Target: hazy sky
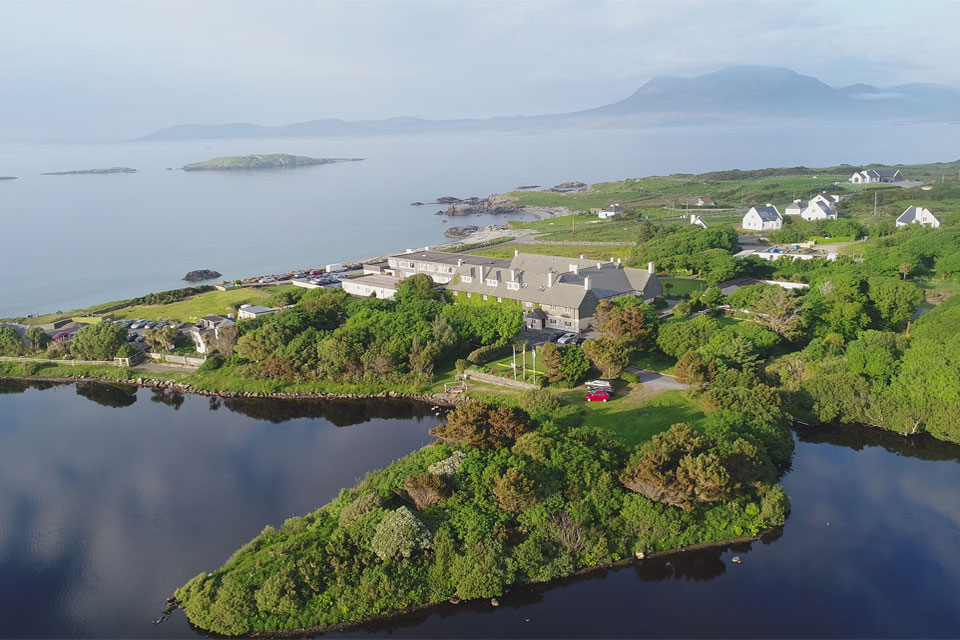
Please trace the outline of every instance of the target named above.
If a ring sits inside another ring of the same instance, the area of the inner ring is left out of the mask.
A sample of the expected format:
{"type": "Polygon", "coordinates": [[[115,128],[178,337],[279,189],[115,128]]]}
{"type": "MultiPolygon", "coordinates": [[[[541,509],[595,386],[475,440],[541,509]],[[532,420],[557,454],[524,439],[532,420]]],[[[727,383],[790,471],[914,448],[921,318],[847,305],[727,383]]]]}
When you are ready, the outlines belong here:
{"type": "Polygon", "coordinates": [[[432,118],[476,117],[573,111],[623,99],[656,74],[696,75],[733,64],[767,64],[788,67],[831,84],[937,82],[960,86],[956,25],[960,23],[960,1],[934,1],[669,0],[657,1],[364,1],[87,1],[0,0],[0,139],[112,139],[134,137],[178,123],[250,122],[272,125],[329,117],[359,119],[410,115],[432,118]]]}

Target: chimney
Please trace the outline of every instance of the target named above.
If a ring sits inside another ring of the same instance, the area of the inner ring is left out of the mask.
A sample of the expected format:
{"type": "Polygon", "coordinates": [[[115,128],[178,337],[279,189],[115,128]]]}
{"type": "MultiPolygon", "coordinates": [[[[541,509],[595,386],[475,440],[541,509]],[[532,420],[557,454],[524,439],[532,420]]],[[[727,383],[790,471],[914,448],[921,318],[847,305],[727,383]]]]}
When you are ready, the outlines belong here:
{"type": "Polygon", "coordinates": [[[574,275],[578,275],[579,273],[579,269],[578,265],[574,264],[570,264],[570,271],[572,271],[574,275]]]}
{"type": "Polygon", "coordinates": [[[405,253],[408,254],[413,253],[413,250],[408,248],[406,250],[405,248],[405,253]]]}
{"type": "Polygon", "coordinates": [[[553,283],[553,272],[551,271],[547,273],[547,285],[548,287],[552,287],[553,283]]]}
{"type": "Polygon", "coordinates": [[[584,289],[587,291],[591,290],[591,281],[590,276],[586,276],[584,279],[584,289]]]}
{"type": "Polygon", "coordinates": [[[652,275],[655,274],[655,263],[651,261],[652,262],[648,262],[648,273],[652,275]]]}
{"type": "Polygon", "coordinates": [[[515,248],[514,257],[517,257],[519,254],[519,250],[515,248]]]}
{"type": "Polygon", "coordinates": [[[463,259],[458,259],[457,262],[457,268],[462,267],[463,263],[463,259]]]}
{"type": "Polygon", "coordinates": [[[597,269],[600,270],[602,269],[603,263],[601,262],[597,262],[597,269]]]}
{"type": "Polygon", "coordinates": [[[580,257],[581,260],[585,260],[586,259],[586,255],[585,254],[581,254],[580,257]]]}
{"type": "Polygon", "coordinates": [[[766,207],[771,207],[774,206],[770,203],[766,203],[766,207]]]}
{"type": "Polygon", "coordinates": [[[487,271],[487,267],[483,266],[481,266],[480,271],[480,277],[483,281],[486,277],[487,271]]]}
{"type": "Polygon", "coordinates": [[[510,280],[515,282],[516,280],[516,270],[514,269],[510,269],[510,280]]]}
{"type": "Polygon", "coordinates": [[[612,255],[609,260],[611,264],[615,262],[615,259],[612,255]]]}
{"type": "Polygon", "coordinates": [[[617,258],[617,263],[616,261],[617,268],[620,268],[622,265],[622,260],[619,258],[617,258]]]}

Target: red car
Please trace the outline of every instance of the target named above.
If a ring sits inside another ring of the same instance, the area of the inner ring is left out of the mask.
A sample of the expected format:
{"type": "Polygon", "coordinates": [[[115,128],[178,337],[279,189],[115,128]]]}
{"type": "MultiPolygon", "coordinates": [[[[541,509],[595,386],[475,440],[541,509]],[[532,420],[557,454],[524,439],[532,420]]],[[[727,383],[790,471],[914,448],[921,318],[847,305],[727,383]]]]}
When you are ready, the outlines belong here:
{"type": "Polygon", "coordinates": [[[611,395],[608,391],[597,390],[596,391],[592,391],[586,394],[585,401],[590,402],[594,402],[599,401],[606,402],[610,399],[611,395]]]}

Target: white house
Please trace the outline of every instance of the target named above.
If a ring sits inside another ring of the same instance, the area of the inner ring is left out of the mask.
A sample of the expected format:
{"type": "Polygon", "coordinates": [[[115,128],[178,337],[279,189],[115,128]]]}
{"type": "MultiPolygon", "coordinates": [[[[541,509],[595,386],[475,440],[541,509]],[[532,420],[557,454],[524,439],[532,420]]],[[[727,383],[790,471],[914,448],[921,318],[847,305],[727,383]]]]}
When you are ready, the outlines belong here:
{"type": "Polygon", "coordinates": [[[888,183],[898,182],[903,180],[903,176],[899,170],[879,170],[869,169],[857,172],[850,177],[849,181],[853,184],[865,184],[888,183]]]}
{"type": "Polygon", "coordinates": [[[704,219],[700,216],[696,214],[690,214],[690,224],[699,226],[704,229],[708,228],[708,226],[704,219]]]}
{"type": "Polygon", "coordinates": [[[239,307],[237,315],[239,319],[251,319],[265,315],[271,314],[276,312],[277,308],[270,308],[259,305],[244,304],[239,307]]]}
{"type": "Polygon", "coordinates": [[[808,204],[812,204],[815,202],[821,202],[831,209],[836,209],[841,199],[839,195],[830,194],[826,192],[822,192],[810,200],[808,204]]]}
{"type": "Polygon", "coordinates": [[[618,204],[614,204],[610,206],[602,209],[597,209],[596,212],[598,216],[601,220],[605,220],[613,217],[622,212],[623,210],[622,206],[618,204]]]}
{"type": "Polygon", "coordinates": [[[759,231],[770,230],[778,230],[782,228],[783,223],[783,219],[776,206],[769,203],[761,207],[752,207],[743,218],[742,223],[742,228],[746,230],[755,230],[759,231]]]}
{"type": "Polygon", "coordinates": [[[820,200],[813,199],[803,211],[801,214],[801,219],[808,221],[816,220],[837,219],[837,212],[820,200]]]}
{"type": "Polygon", "coordinates": [[[372,274],[348,279],[341,281],[341,285],[344,291],[349,294],[360,297],[376,297],[382,299],[393,299],[398,289],[401,278],[394,277],[386,275],[372,274]]]}
{"type": "Polygon", "coordinates": [[[939,228],[941,225],[940,221],[927,209],[923,207],[910,206],[896,219],[896,227],[902,227],[914,223],[933,228],[939,228]]]}
{"type": "Polygon", "coordinates": [[[796,199],[784,209],[784,215],[800,215],[806,207],[800,199],[796,199]]]}
{"type": "Polygon", "coordinates": [[[706,197],[698,196],[699,197],[687,198],[682,201],[684,205],[691,206],[702,207],[706,206],[708,207],[712,207],[716,206],[714,200],[706,197]]]}

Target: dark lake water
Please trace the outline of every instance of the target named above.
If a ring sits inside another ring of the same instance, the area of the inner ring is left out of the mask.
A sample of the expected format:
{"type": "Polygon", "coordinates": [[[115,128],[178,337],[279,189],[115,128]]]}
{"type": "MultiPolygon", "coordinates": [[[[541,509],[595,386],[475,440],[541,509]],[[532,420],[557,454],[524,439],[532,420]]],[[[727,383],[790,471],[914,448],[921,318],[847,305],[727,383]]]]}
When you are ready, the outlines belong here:
{"type": "MultiPolygon", "coordinates": [[[[0,478],[0,635],[7,637],[182,637],[193,633],[179,612],[161,626],[150,625],[173,589],[200,571],[213,569],[265,526],[314,509],[372,468],[382,466],[429,441],[426,431],[439,420],[425,406],[373,403],[212,402],[207,398],[69,384],[44,390],[0,382],[0,478]]],[[[922,439],[909,441],[879,431],[844,427],[799,434],[793,468],[783,481],[794,507],[786,526],[763,542],[655,559],[550,585],[515,589],[496,610],[485,603],[440,607],[392,622],[338,635],[418,637],[960,637],[960,447],[922,439]]]]}
{"type": "Polygon", "coordinates": [[[777,166],[830,166],[842,163],[912,163],[955,160],[960,142],[960,126],[942,123],[906,126],[791,125],[744,128],[715,127],[553,132],[527,135],[467,134],[338,138],[308,140],[202,140],[89,144],[0,144],[0,176],[18,176],[17,180],[0,181],[0,220],[5,238],[30,238],[23,242],[5,242],[0,257],[0,317],[66,310],[183,286],[182,276],[192,269],[215,269],[230,279],[322,265],[444,242],[443,230],[458,223],[483,225],[506,222],[490,216],[459,217],[445,224],[436,214],[439,204],[413,208],[409,203],[444,196],[484,196],[526,185],[551,186],[571,179],[592,182],[674,173],[777,166]],[[287,170],[246,172],[189,172],[165,170],[218,156],[281,153],[326,157],[364,157],[365,161],[287,170]],[[44,176],[40,173],[118,166],[139,169],[137,174],[44,176]]]}

